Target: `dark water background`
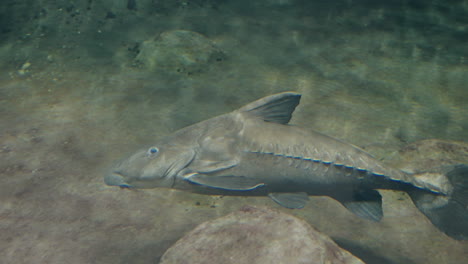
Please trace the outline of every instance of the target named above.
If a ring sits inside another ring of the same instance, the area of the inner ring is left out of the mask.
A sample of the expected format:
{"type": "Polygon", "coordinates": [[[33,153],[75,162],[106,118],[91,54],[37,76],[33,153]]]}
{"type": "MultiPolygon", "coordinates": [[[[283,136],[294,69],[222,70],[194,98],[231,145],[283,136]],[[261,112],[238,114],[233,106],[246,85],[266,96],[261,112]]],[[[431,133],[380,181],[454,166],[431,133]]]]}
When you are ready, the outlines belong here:
{"type": "MultiPolygon", "coordinates": [[[[3,0],[0,6],[0,254],[0,263],[156,263],[165,250],[186,232],[198,224],[233,211],[245,204],[276,207],[266,198],[209,197],[167,190],[125,192],[103,185],[102,176],[113,161],[137,148],[186,125],[235,109],[262,96],[288,90],[302,92],[303,98],[292,122],[340,138],[364,148],[381,159],[398,164],[399,150],[409,143],[430,138],[459,141],[468,141],[468,1],[457,0],[433,1],[412,0],[362,1],[350,0],[315,1],[283,0],[233,1],[226,0],[166,1],[135,0],[21,1],[3,0]],[[137,59],[146,41],[173,30],[196,31],[222,51],[223,58],[195,64],[195,68],[149,67],[137,59]]],[[[383,223],[371,223],[357,219],[331,199],[318,197],[305,210],[292,212],[351,249],[368,263],[463,263],[467,258],[467,243],[454,241],[435,230],[407,199],[388,208],[383,223]]]]}

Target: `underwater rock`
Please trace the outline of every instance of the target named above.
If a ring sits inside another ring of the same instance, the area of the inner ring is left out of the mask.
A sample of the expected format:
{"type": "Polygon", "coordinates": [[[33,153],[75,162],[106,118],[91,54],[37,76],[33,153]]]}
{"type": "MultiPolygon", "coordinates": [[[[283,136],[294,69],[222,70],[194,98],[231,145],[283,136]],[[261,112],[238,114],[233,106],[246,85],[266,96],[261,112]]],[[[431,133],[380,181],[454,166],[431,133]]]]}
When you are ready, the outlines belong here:
{"type": "Polygon", "coordinates": [[[409,171],[425,171],[443,166],[448,166],[466,163],[468,163],[468,143],[464,142],[433,139],[428,139],[415,142],[407,145],[399,151],[399,159],[400,161],[398,165],[401,169],[409,171]]]}
{"type": "Polygon", "coordinates": [[[238,264],[247,263],[317,263],[363,264],[362,261],[338,246],[327,236],[317,231],[306,222],[291,215],[275,210],[246,206],[240,210],[223,217],[201,224],[178,241],[166,251],[161,260],[160,264],[179,263],[234,263],[238,264]]]}
{"type": "Polygon", "coordinates": [[[225,54],[213,44],[213,42],[204,36],[195,32],[183,30],[173,30],[164,32],[152,39],[143,42],[141,46],[140,51],[136,58],[137,63],[141,63],[150,70],[154,71],[161,70],[190,74],[202,71],[214,62],[225,60],[225,54]]]}
{"type": "Polygon", "coordinates": [[[468,143],[454,141],[435,139],[429,139],[414,142],[407,145],[400,150],[398,161],[395,166],[405,171],[419,173],[415,176],[418,180],[443,189],[450,188],[447,180],[452,180],[442,176],[442,175],[450,174],[450,172],[458,167],[457,165],[468,164],[468,143]]]}

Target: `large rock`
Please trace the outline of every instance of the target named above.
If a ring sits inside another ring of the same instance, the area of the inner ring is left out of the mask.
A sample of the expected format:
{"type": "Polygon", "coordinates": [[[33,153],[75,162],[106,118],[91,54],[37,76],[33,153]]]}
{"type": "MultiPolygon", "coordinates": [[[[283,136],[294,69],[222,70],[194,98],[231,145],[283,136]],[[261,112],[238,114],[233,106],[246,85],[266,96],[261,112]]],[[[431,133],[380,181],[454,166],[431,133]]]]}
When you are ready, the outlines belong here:
{"type": "Polygon", "coordinates": [[[136,60],[150,70],[155,71],[160,70],[190,74],[203,71],[208,67],[211,63],[224,60],[225,56],[223,52],[215,46],[213,42],[204,36],[195,32],[183,30],[173,30],[164,32],[152,39],[143,42],[141,46],[140,51],[136,58],[136,60]]]}
{"type": "Polygon", "coordinates": [[[417,141],[406,146],[399,151],[399,162],[398,167],[404,170],[411,171],[425,171],[442,166],[447,166],[459,164],[468,163],[468,143],[466,142],[434,139],[417,141]]]}
{"type": "Polygon", "coordinates": [[[240,210],[218,219],[203,223],[186,235],[164,253],[161,260],[160,264],[176,263],[180,264],[185,263],[195,264],[200,263],[234,263],[238,264],[247,263],[265,264],[278,263],[311,263],[318,264],[323,263],[358,264],[363,262],[348,252],[339,247],[327,236],[317,231],[304,221],[293,216],[274,210],[251,207],[246,206],[240,210]]]}

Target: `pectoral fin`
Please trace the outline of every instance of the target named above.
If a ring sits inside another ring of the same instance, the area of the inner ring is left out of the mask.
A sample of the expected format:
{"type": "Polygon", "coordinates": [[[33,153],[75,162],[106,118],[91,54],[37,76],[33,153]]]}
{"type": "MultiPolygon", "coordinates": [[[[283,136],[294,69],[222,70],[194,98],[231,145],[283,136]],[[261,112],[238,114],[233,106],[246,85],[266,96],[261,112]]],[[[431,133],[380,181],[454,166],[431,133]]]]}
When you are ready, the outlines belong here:
{"type": "Polygon", "coordinates": [[[382,197],[377,190],[366,190],[358,192],[353,196],[355,200],[351,201],[342,202],[343,205],[349,210],[358,216],[362,218],[378,222],[383,217],[382,202],[382,197]]]}
{"type": "Polygon", "coordinates": [[[239,191],[246,191],[255,189],[264,185],[265,184],[260,182],[256,179],[243,176],[234,176],[230,175],[226,176],[213,176],[202,174],[194,173],[186,176],[185,179],[190,182],[196,184],[206,186],[212,188],[239,191]]]}
{"type": "Polygon", "coordinates": [[[299,192],[301,193],[271,193],[267,195],[274,201],[280,205],[287,208],[292,209],[300,209],[304,207],[307,202],[308,202],[309,198],[307,194],[303,192],[299,192]]]}

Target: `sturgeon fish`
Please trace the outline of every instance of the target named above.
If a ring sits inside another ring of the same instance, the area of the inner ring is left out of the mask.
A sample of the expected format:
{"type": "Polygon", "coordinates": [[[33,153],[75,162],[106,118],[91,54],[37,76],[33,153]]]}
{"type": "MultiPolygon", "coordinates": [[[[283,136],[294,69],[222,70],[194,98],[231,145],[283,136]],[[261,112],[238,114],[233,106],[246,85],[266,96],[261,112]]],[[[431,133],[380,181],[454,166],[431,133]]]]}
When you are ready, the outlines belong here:
{"type": "Polygon", "coordinates": [[[382,197],[376,189],[387,189],[404,191],[408,193],[418,208],[441,230],[456,239],[466,239],[468,235],[468,213],[466,184],[467,180],[459,175],[468,175],[468,166],[459,166],[450,173],[462,183],[457,188],[447,175],[434,173],[419,177],[385,165],[358,147],[315,131],[310,131],[288,124],[296,107],[299,103],[301,95],[294,92],[285,92],[261,98],[236,110],[183,128],[164,138],[158,143],[138,151],[120,162],[105,176],[105,184],[125,188],[153,188],[160,187],[171,188],[204,194],[237,195],[257,196],[266,195],[279,204],[287,208],[298,209],[303,207],[309,199],[309,195],[328,196],[338,201],[357,216],[378,222],[383,216],[382,205],[382,197]],[[437,185],[420,179],[435,178],[443,179],[437,185]]]}

